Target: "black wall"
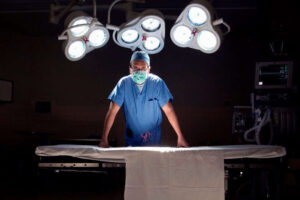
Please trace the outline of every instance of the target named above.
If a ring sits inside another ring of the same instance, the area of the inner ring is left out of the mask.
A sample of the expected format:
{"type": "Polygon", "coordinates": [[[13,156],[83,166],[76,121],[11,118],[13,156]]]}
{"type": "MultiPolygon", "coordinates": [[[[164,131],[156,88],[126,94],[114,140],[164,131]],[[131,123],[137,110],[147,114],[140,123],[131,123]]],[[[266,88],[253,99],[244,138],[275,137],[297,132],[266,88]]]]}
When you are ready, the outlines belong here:
{"type": "MultiPolygon", "coordinates": [[[[62,42],[57,40],[57,36],[63,31],[63,20],[57,25],[48,23],[49,13],[41,12],[1,12],[0,17],[1,30],[0,35],[0,78],[14,81],[14,96],[13,103],[0,105],[0,143],[5,144],[16,145],[27,140],[32,140],[36,136],[20,134],[22,131],[51,133],[51,139],[66,138],[84,138],[101,133],[105,116],[109,103],[105,100],[119,79],[123,76],[128,74],[128,67],[131,51],[116,45],[111,38],[107,45],[86,55],[81,61],[73,62],[66,59],[62,50],[62,42]],[[51,112],[47,113],[35,112],[35,102],[51,102],[51,112]]],[[[174,105],[184,134],[191,145],[212,144],[231,144],[231,122],[233,105],[250,105],[250,94],[254,88],[254,78],[255,62],[263,60],[294,60],[296,76],[299,72],[297,68],[299,51],[297,47],[299,32],[296,28],[296,7],[287,2],[275,1],[257,2],[255,7],[217,9],[218,16],[223,18],[231,27],[231,32],[225,36],[220,48],[215,54],[205,54],[199,51],[176,47],[170,39],[169,32],[174,21],[167,20],[165,46],[162,52],[151,56],[152,72],[164,79],[174,97],[174,105]],[[284,40],[284,55],[273,56],[269,47],[269,41],[277,44],[284,40]]],[[[124,118],[120,112],[111,133],[110,138],[117,139],[119,145],[123,145],[124,118]]],[[[163,132],[163,145],[176,145],[176,135],[165,118],[162,126],[163,132]]],[[[123,12],[116,12],[112,19],[112,23],[119,25],[126,20],[123,12]]],[[[106,11],[98,14],[99,21],[105,22],[106,11]]],[[[175,10],[178,16],[182,10],[175,10]]],[[[298,79],[295,78],[295,84],[298,85],[298,79]]]]}

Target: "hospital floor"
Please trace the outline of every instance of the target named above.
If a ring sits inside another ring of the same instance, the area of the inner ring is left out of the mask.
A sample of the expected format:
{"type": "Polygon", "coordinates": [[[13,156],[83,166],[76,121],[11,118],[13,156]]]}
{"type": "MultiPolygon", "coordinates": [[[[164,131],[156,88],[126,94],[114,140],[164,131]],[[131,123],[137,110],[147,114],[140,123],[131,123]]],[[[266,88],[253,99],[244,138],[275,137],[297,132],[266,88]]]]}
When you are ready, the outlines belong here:
{"type": "Polygon", "coordinates": [[[88,174],[80,173],[76,174],[72,173],[44,173],[31,177],[22,176],[17,178],[13,176],[11,180],[1,181],[0,188],[0,199],[9,200],[20,200],[18,199],[27,200],[123,200],[124,198],[125,173],[121,172],[117,174],[110,175],[100,174],[88,174]]]}
{"type": "Polygon", "coordinates": [[[26,148],[21,145],[15,148],[11,148],[7,146],[0,145],[0,156],[1,160],[0,167],[0,200],[124,200],[125,170],[108,174],[92,173],[58,173],[51,171],[39,171],[37,165],[37,158],[34,153],[35,145],[28,145],[26,148]]]}
{"type": "MultiPolygon", "coordinates": [[[[80,200],[124,200],[125,171],[121,171],[109,175],[96,173],[64,173],[46,172],[22,174],[21,176],[16,173],[9,173],[3,174],[3,170],[0,179],[0,199],[3,200],[80,200]]],[[[300,193],[299,194],[300,188],[299,182],[295,180],[299,180],[299,172],[295,174],[296,173],[286,172],[282,181],[281,197],[261,198],[265,200],[294,199],[299,199],[300,193]]],[[[251,186],[249,187],[243,187],[244,189],[240,191],[238,196],[232,195],[236,198],[226,198],[226,200],[260,200],[256,198],[251,198],[251,186]]],[[[7,172],[11,172],[16,169],[11,169],[7,172]]],[[[242,186],[246,184],[239,184],[242,186]]]]}
{"type": "MultiPolygon", "coordinates": [[[[23,150],[23,151],[16,151],[16,153],[6,153],[9,151],[3,151],[0,155],[2,159],[0,167],[0,200],[77,200],[124,200],[125,171],[118,171],[109,174],[89,173],[61,173],[42,171],[38,172],[37,168],[36,157],[34,157],[32,151],[27,152],[23,150]],[[20,152],[25,155],[20,155],[20,152]]],[[[281,188],[280,197],[268,198],[263,198],[268,200],[289,199],[299,199],[300,193],[300,158],[297,167],[282,170],[281,188]]],[[[235,200],[250,200],[255,198],[250,198],[251,191],[246,185],[241,183],[240,186],[243,186],[244,190],[240,190],[240,196],[235,200]]],[[[232,200],[232,198],[228,199],[225,200],[232,200]]]]}

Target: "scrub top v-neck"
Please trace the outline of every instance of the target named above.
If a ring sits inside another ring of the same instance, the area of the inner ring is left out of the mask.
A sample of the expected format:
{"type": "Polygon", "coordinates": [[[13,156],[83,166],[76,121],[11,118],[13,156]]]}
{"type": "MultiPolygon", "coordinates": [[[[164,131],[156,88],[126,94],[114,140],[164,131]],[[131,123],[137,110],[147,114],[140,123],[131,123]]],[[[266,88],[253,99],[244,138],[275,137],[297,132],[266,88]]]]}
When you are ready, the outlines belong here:
{"type": "Polygon", "coordinates": [[[126,122],[125,139],[127,145],[132,146],[144,146],[161,145],[161,129],[160,127],[162,120],[161,108],[169,101],[173,101],[173,97],[170,92],[163,80],[157,76],[153,74],[149,74],[147,78],[143,88],[141,92],[139,90],[137,85],[135,84],[130,75],[124,77],[120,80],[111,93],[108,98],[119,106],[123,108],[126,122]]]}

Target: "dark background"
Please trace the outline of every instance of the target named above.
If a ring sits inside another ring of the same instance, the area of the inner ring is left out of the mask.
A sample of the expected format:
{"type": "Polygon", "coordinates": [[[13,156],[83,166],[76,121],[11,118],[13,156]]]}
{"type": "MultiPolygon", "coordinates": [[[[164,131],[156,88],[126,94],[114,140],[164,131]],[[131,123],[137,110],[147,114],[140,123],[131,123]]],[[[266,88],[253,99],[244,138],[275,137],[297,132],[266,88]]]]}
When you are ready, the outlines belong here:
{"type": "MultiPolygon", "coordinates": [[[[49,140],[77,138],[95,138],[100,137],[109,103],[106,99],[118,80],[123,76],[128,74],[128,67],[131,54],[131,50],[117,46],[111,38],[103,48],[95,50],[86,55],[82,60],[75,62],[68,61],[62,50],[62,41],[57,40],[57,36],[64,30],[64,16],[57,25],[49,22],[49,11],[50,3],[54,2],[65,5],[71,1],[0,1],[0,79],[12,80],[14,85],[12,103],[0,104],[0,135],[1,155],[7,158],[14,155],[20,158],[10,164],[19,164],[22,157],[19,150],[23,149],[21,154],[30,154],[36,145],[40,144],[46,133],[49,140]],[[52,111],[44,113],[36,112],[36,102],[50,102],[52,111]]],[[[274,1],[270,0],[261,1],[251,0],[242,1],[234,0],[225,1],[215,0],[211,3],[215,8],[219,17],[223,18],[231,27],[231,32],[225,36],[220,48],[215,54],[207,54],[191,49],[178,47],[173,44],[168,34],[175,20],[166,20],[166,29],[165,48],[159,53],[151,56],[152,72],[161,77],[167,84],[174,97],[174,106],[184,135],[191,146],[206,145],[218,145],[235,144],[231,134],[232,122],[232,106],[237,105],[250,105],[250,93],[254,91],[255,63],[259,61],[290,60],[294,61],[294,85],[298,87],[299,66],[299,12],[294,2],[279,0],[274,1]],[[269,42],[275,43],[275,50],[279,52],[279,44],[284,41],[284,50],[282,55],[272,55],[269,42]]],[[[155,8],[167,15],[178,15],[190,1],[182,0],[171,1],[161,0],[147,0],[145,4],[135,4],[135,11],[141,11],[150,8],[155,8]]],[[[119,113],[110,134],[110,139],[116,140],[118,146],[124,145],[123,133],[125,125],[122,113],[119,113]]],[[[165,117],[162,126],[162,133],[163,145],[176,146],[176,135],[165,117]]],[[[119,25],[126,21],[124,11],[116,9],[112,11],[112,24],[119,25]]],[[[97,16],[100,22],[106,23],[107,9],[98,9],[97,16]]],[[[111,1],[97,1],[98,5],[108,6],[111,1]]],[[[82,8],[86,12],[92,15],[92,9],[82,8]]],[[[91,5],[92,1],[86,1],[86,5],[91,5]]]]}
{"type": "MultiPolygon", "coordinates": [[[[131,54],[131,50],[119,47],[110,39],[107,45],[88,54],[81,61],[73,62],[66,59],[62,50],[62,41],[58,41],[57,37],[63,30],[64,18],[57,24],[50,24],[49,19],[49,9],[51,1],[47,2],[32,1],[28,3],[20,1],[6,1],[1,5],[0,18],[1,29],[0,42],[1,53],[0,78],[14,81],[14,91],[13,103],[1,105],[0,110],[1,143],[8,144],[16,144],[24,140],[14,131],[29,131],[51,133],[53,138],[83,138],[101,134],[105,115],[108,108],[108,103],[105,99],[121,77],[128,74],[128,65],[131,54]],[[35,102],[51,102],[51,113],[41,113],[35,112],[35,102]]],[[[255,62],[260,61],[287,60],[294,60],[295,76],[299,73],[298,66],[298,51],[299,36],[296,7],[288,1],[259,1],[249,0],[240,2],[236,0],[229,1],[213,1],[218,16],[223,18],[231,27],[231,32],[225,36],[220,48],[215,54],[205,54],[199,51],[175,46],[170,39],[169,32],[175,20],[166,20],[166,32],[165,47],[159,54],[151,55],[152,72],[164,79],[174,97],[174,105],[184,134],[190,145],[213,144],[226,144],[231,143],[232,105],[250,105],[250,93],[254,91],[255,62]],[[273,56],[269,45],[272,41],[275,45],[275,50],[279,52],[279,43],[284,42],[284,56],[273,56]]],[[[148,8],[156,8],[160,10],[166,15],[178,15],[190,1],[160,1],[150,0],[145,4],[136,4],[135,11],[141,11],[148,8]]],[[[123,115],[119,114],[110,135],[110,139],[116,139],[119,145],[124,145],[123,136],[124,124],[123,115]]],[[[163,145],[176,145],[176,135],[165,119],[162,125],[163,133],[163,145]]],[[[116,9],[112,14],[112,24],[119,25],[126,21],[124,11],[116,9]]],[[[107,9],[99,9],[97,15],[100,22],[106,23],[107,9]]],[[[101,1],[97,4],[108,6],[110,1],[101,1]]],[[[83,9],[81,9],[92,15],[92,9],[83,9]]],[[[61,1],[62,6],[70,1],[61,1]]],[[[297,86],[299,81],[294,77],[294,81],[297,86]]],[[[91,6],[91,0],[84,3],[91,6]]]]}

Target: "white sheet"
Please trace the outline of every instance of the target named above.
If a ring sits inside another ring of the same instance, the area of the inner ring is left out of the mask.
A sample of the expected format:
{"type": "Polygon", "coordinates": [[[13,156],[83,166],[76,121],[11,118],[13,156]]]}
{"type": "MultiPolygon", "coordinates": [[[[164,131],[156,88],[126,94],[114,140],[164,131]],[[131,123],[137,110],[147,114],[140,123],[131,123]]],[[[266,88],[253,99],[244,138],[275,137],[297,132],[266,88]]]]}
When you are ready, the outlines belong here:
{"type": "Polygon", "coordinates": [[[40,156],[71,156],[86,159],[103,161],[104,160],[109,160],[117,162],[126,161],[126,173],[125,192],[124,196],[125,200],[138,200],[142,199],[149,200],[195,200],[199,199],[214,200],[224,200],[224,159],[245,158],[271,158],[285,156],[285,148],[277,146],[246,145],[224,146],[197,147],[185,148],[159,147],[130,147],[108,148],[100,148],[95,146],[77,145],[55,145],[53,146],[41,146],[36,148],[36,154],[40,156]]]}

